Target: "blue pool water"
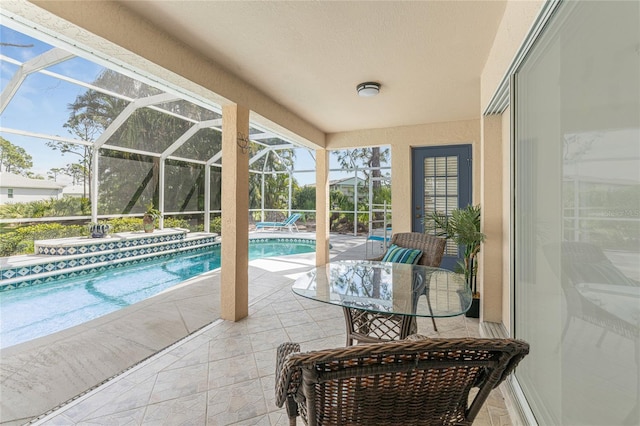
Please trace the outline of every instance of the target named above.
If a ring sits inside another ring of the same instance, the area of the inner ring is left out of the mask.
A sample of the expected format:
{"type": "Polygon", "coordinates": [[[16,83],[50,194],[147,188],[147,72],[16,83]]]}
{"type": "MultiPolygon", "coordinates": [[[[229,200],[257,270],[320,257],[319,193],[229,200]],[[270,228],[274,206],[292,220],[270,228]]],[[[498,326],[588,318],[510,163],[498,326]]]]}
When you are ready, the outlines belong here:
{"type": "MultiPolygon", "coordinates": [[[[45,284],[7,291],[0,293],[0,349],[50,334],[88,321],[148,298],[188,279],[220,267],[220,245],[199,251],[156,260],[152,260],[134,265],[69,279],[64,279],[45,284]]],[[[281,242],[253,243],[249,245],[249,259],[255,259],[268,257],[311,252],[315,251],[315,242],[308,243],[294,242],[281,242]]]]}

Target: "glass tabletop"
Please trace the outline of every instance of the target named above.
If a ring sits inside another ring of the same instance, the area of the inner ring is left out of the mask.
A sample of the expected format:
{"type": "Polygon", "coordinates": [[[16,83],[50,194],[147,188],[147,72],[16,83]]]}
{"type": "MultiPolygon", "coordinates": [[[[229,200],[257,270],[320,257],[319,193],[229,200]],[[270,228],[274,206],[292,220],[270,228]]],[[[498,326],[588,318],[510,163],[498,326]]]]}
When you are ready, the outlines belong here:
{"type": "Polygon", "coordinates": [[[325,303],[379,313],[426,317],[447,317],[461,315],[469,309],[472,299],[472,294],[465,282],[463,275],[443,269],[416,265],[371,261],[349,260],[345,261],[335,261],[313,269],[296,280],[292,287],[293,292],[303,297],[325,303]]]}

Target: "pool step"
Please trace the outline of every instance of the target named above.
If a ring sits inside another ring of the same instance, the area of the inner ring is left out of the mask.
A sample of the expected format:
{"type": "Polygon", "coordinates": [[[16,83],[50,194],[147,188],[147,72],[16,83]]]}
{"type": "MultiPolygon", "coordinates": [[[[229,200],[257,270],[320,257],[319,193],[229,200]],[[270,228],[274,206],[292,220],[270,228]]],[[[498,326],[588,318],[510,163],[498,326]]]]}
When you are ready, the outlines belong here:
{"type": "Polygon", "coordinates": [[[190,230],[178,228],[169,228],[150,233],[145,233],[144,231],[115,233],[109,235],[103,238],[82,237],[41,240],[34,242],[34,253],[38,255],[61,256],[96,253],[118,249],[126,249],[160,243],[185,240],[185,239],[190,230]]]}
{"type": "Polygon", "coordinates": [[[138,263],[171,255],[175,252],[194,251],[207,247],[220,244],[217,234],[209,233],[185,233],[182,238],[176,239],[162,240],[146,239],[145,244],[139,244],[103,249],[81,253],[62,255],[37,255],[16,257],[15,265],[2,265],[0,272],[0,292],[13,289],[46,283],[58,278],[74,277],[138,263]]]}

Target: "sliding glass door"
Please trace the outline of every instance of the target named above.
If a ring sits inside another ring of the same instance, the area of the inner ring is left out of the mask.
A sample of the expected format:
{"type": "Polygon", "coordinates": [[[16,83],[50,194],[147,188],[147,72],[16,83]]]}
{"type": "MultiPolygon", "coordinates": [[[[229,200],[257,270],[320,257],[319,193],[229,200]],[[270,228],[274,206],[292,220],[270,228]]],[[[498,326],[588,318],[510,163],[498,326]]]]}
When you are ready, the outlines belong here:
{"type": "Polygon", "coordinates": [[[539,424],[555,425],[637,425],[640,419],[640,1],[602,2],[563,2],[516,74],[515,83],[515,164],[514,261],[515,335],[531,343],[531,353],[515,374],[539,424]]]}

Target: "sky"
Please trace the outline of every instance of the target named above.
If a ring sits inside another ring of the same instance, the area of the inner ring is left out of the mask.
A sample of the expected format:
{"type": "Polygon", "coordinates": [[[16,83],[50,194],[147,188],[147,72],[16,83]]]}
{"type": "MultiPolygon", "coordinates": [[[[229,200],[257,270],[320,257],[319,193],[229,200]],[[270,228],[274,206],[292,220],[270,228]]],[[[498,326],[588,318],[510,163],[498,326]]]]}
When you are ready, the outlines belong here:
{"type": "MultiPolygon", "coordinates": [[[[0,117],[0,126],[15,129],[67,137],[72,137],[62,126],[68,119],[67,105],[87,89],[40,73],[33,73],[25,79],[0,117]]],[[[62,156],[45,145],[48,140],[12,134],[7,132],[0,132],[0,136],[12,143],[25,149],[33,158],[33,172],[46,177],[49,169],[56,167],[62,167],[77,160],[71,155],[62,156]]],[[[32,47],[1,46],[1,55],[24,62],[51,49],[49,45],[8,28],[0,25],[0,39],[5,43],[24,45],[34,45],[32,47]]],[[[93,81],[102,68],[95,64],[80,58],[75,58],[48,68],[50,71],[75,77],[83,75],[83,81],[93,81]]],[[[0,60],[0,91],[4,89],[19,67],[5,60],[0,60]]],[[[71,181],[63,178],[60,182],[71,181]]]]}
{"type": "MultiPolygon", "coordinates": [[[[26,77],[0,117],[0,127],[76,139],[63,126],[69,116],[68,105],[88,89],[43,73],[35,72],[26,77]]],[[[31,171],[46,178],[48,171],[54,168],[64,168],[68,164],[77,161],[79,157],[71,154],[63,155],[47,146],[48,139],[37,138],[1,131],[0,136],[12,143],[23,148],[32,157],[33,165],[31,171]]],[[[0,49],[2,55],[23,63],[53,48],[51,45],[4,26],[0,26],[0,40],[4,43],[30,47],[23,47],[3,45],[0,49]]],[[[104,68],[84,58],[75,57],[45,69],[49,71],[88,83],[92,83],[104,68]]],[[[0,62],[0,91],[4,89],[20,67],[3,58],[0,62]]],[[[296,169],[305,170],[316,170],[312,152],[302,148],[297,150],[296,159],[296,169]]],[[[315,183],[315,173],[299,173],[294,176],[300,185],[315,183]]],[[[340,166],[336,155],[330,155],[330,167],[337,170],[340,166]]],[[[64,184],[70,184],[72,178],[62,175],[57,177],[57,181],[64,184]]],[[[348,175],[338,172],[331,172],[330,180],[339,179],[348,175]]]]}

